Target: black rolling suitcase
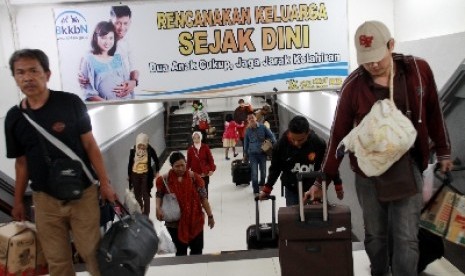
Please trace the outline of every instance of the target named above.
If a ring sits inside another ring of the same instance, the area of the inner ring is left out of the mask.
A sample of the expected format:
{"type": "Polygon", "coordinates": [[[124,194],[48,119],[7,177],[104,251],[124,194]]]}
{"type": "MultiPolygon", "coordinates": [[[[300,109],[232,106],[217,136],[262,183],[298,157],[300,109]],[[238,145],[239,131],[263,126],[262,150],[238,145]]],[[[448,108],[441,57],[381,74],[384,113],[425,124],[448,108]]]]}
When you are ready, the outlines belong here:
{"type": "Polygon", "coordinates": [[[249,162],[243,162],[243,160],[239,159],[235,160],[233,160],[231,164],[231,172],[233,180],[233,181],[236,185],[246,184],[250,184],[251,178],[251,167],[249,162]]]}
{"type": "Polygon", "coordinates": [[[256,211],[256,223],[248,227],[246,231],[247,245],[247,249],[261,249],[278,248],[278,230],[276,222],[275,212],[276,208],[276,196],[269,196],[269,198],[272,202],[272,223],[264,223],[260,224],[259,207],[258,203],[259,201],[258,196],[255,197],[256,211]]]}
{"type": "Polygon", "coordinates": [[[307,172],[305,173],[298,173],[299,185],[299,192],[300,204],[298,205],[280,208],[278,212],[278,224],[280,232],[279,239],[279,258],[282,276],[316,275],[323,276],[354,276],[353,263],[351,233],[351,217],[350,210],[347,206],[337,205],[328,205],[326,195],[326,182],[323,178],[323,205],[303,205],[302,199],[303,195],[302,188],[302,177],[313,177],[320,176],[325,177],[319,172],[307,172]]]}

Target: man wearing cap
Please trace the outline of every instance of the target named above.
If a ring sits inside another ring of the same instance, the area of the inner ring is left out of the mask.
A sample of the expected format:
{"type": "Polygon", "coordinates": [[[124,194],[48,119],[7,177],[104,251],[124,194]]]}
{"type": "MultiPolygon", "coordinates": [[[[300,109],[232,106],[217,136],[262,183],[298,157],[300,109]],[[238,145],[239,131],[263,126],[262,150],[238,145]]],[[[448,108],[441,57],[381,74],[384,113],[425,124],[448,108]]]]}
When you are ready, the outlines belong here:
{"type": "Polygon", "coordinates": [[[233,116],[234,119],[236,123],[240,125],[243,123],[245,125],[242,127],[238,127],[239,138],[241,141],[243,148],[244,146],[244,138],[246,130],[248,125],[247,116],[250,112],[253,112],[253,108],[249,103],[245,103],[245,102],[242,98],[238,100],[238,102],[239,106],[235,109],[233,116]]]}
{"type": "MultiPolygon", "coordinates": [[[[418,232],[420,212],[422,204],[422,171],[426,168],[430,154],[429,139],[433,140],[436,156],[443,172],[452,170],[451,147],[437,93],[436,85],[431,69],[426,61],[416,57],[393,53],[394,41],[388,29],[383,23],[376,21],[367,21],[357,28],[354,40],[357,51],[357,61],[360,66],[348,76],[342,87],[332,126],[327,152],[323,161],[322,170],[330,178],[335,178],[344,155],[337,154],[337,148],[342,139],[368,114],[375,102],[389,97],[389,86],[391,74],[393,78],[394,101],[399,109],[404,112],[408,106],[411,111],[411,120],[417,132],[417,138],[410,151],[417,190],[416,194],[396,201],[380,202],[372,178],[367,178],[357,165],[357,159],[353,153],[349,154],[352,168],[356,174],[355,182],[358,199],[363,211],[365,231],[365,249],[370,259],[372,275],[385,275],[389,272],[388,229],[391,230],[393,250],[391,271],[393,275],[412,276],[417,274],[417,264],[419,256],[417,236],[418,232]]],[[[321,187],[316,182],[305,195],[306,198],[321,197],[321,187]]]]}

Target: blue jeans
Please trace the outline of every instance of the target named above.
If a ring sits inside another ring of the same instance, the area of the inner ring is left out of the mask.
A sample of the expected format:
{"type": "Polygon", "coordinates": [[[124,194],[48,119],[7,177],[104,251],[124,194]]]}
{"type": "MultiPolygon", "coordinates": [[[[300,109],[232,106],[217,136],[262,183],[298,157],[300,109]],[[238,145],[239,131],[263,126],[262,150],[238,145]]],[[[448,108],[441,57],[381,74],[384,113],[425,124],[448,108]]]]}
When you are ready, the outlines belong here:
{"type": "Polygon", "coordinates": [[[417,264],[419,256],[418,243],[417,237],[419,229],[419,221],[422,204],[422,176],[417,166],[412,163],[415,178],[418,189],[417,194],[407,198],[396,201],[386,202],[380,202],[377,198],[375,185],[371,179],[356,175],[356,189],[360,205],[363,211],[364,224],[365,228],[365,249],[370,260],[371,264],[371,275],[386,275],[389,270],[388,235],[391,230],[393,250],[391,271],[393,276],[417,276],[417,264]]]}
{"type": "Polygon", "coordinates": [[[259,185],[261,186],[265,184],[266,178],[266,162],[267,158],[265,154],[258,153],[260,154],[250,154],[248,157],[250,162],[251,168],[251,173],[253,192],[255,193],[259,193],[259,185]],[[258,176],[258,170],[260,170],[260,181],[259,183],[258,176]]]}

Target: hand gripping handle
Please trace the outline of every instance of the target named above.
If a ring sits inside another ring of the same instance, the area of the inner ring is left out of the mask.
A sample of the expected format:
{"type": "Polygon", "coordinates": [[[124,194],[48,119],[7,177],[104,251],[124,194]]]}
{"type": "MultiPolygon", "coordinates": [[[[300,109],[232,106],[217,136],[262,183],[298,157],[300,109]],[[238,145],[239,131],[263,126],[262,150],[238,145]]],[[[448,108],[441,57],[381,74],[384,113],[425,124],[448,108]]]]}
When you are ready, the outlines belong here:
{"type": "Polygon", "coordinates": [[[313,171],[309,172],[298,172],[297,175],[298,182],[299,204],[299,211],[301,223],[305,221],[303,195],[302,179],[305,178],[315,178],[319,177],[322,179],[323,211],[323,221],[327,221],[328,219],[328,211],[326,183],[326,177],[324,173],[319,171],[313,171]]]}

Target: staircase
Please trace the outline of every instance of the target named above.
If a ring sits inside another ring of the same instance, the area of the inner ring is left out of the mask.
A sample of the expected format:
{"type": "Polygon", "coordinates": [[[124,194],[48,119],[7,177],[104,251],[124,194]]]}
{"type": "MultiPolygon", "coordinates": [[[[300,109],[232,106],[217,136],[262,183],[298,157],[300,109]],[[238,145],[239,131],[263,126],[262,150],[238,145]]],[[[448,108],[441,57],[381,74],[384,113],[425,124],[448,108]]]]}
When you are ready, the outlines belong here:
{"type": "MultiPolygon", "coordinates": [[[[168,131],[165,138],[166,140],[166,146],[168,151],[183,150],[187,149],[188,145],[192,144],[192,137],[191,139],[192,132],[191,128],[192,122],[192,114],[170,114],[169,116],[168,131]]],[[[217,131],[213,134],[207,136],[207,144],[212,148],[222,147],[222,134],[224,130],[224,121],[225,115],[229,112],[209,112],[210,122],[210,127],[214,127],[217,131]]]]}
{"type": "MultiPolygon", "coordinates": [[[[168,156],[171,151],[181,150],[185,150],[192,142],[191,134],[192,135],[191,127],[192,123],[192,114],[170,114],[167,123],[168,127],[166,137],[165,135],[166,149],[168,156]]],[[[216,129],[215,133],[208,135],[206,144],[208,144],[210,148],[222,148],[222,137],[224,130],[224,125],[226,114],[234,112],[232,111],[223,111],[221,112],[208,112],[210,119],[210,127],[214,127],[216,129]]],[[[269,121],[272,131],[275,135],[276,139],[278,139],[279,131],[279,118],[277,118],[277,103],[272,107],[276,110],[269,117],[269,121]]]]}

